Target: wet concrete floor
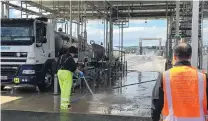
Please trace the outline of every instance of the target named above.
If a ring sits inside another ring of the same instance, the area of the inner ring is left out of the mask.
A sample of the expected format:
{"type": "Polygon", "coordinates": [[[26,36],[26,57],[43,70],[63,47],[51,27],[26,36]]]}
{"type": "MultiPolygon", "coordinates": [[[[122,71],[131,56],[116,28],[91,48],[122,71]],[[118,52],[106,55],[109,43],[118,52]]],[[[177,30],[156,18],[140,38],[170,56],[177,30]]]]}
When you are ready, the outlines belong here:
{"type": "Polygon", "coordinates": [[[66,115],[61,113],[59,108],[60,104],[60,95],[56,96],[52,95],[52,92],[42,93],[38,94],[34,88],[18,88],[11,95],[10,91],[1,91],[1,101],[2,121],[21,121],[24,119],[27,121],[89,121],[118,121],[116,120],[123,121],[150,121],[150,117],[151,95],[153,87],[155,83],[154,80],[158,78],[158,72],[150,72],[151,71],[163,71],[164,63],[162,59],[136,56],[137,55],[131,55],[127,57],[128,65],[128,69],[133,70],[128,72],[124,78],[120,79],[112,84],[114,86],[119,86],[152,80],[154,81],[150,82],[141,84],[137,84],[126,87],[119,88],[115,89],[111,89],[103,91],[103,89],[95,89],[91,87],[95,95],[87,94],[90,92],[86,90],[81,91],[79,90],[71,97],[72,103],[72,108],[68,111],[66,115]],[[142,72],[141,73],[142,69],[149,72],[142,72]],[[160,70],[155,69],[160,67],[160,70]],[[62,119],[64,117],[67,119],[62,119]],[[144,59],[148,59],[144,61],[144,59]]]}
{"type": "MultiPolygon", "coordinates": [[[[114,115],[148,117],[150,116],[151,94],[155,81],[147,83],[120,88],[112,90],[104,91],[95,91],[94,89],[95,95],[88,95],[79,100],[78,99],[87,93],[86,91],[82,92],[77,92],[73,95],[71,100],[76,102],[72,102],[72,108],[68,111],[72,113],[91,114],[95,114],[114,115]]],[[[59,113],[60,97],[58,96],[53,96],[51,92],[37,94],[34,89],[30,88],[21,88],[16,90],[12,95],[9,91],[1,92],[1,106],[2,110],[16,110],[23,111],[44,112],[48,112],[55,113],[53,112],[59,113]]],[[[129,72],[126,77],[120,80],[117,84],[117,86],[147,81],[154,79],[157,79],[159,73],[155,72],[129,72]]]]}
{"type": "Polygon", "coordinates": [[[150,118],[146,117],[142,117],[138,118],[139,117],[121,116],[103,115],[87,114],[67,113],[55,113],[41,112],[43,113],[38,112],[34,112],[14,111],[3,110],[1,113],[2,121],[150,121],[150,118]]]}

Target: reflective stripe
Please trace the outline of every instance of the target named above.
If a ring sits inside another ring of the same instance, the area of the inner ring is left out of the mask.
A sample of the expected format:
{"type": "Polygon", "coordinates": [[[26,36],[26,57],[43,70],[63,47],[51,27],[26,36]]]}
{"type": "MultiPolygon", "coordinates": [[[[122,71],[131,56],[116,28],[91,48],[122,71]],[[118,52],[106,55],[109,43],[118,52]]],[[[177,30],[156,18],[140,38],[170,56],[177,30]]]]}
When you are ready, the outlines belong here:
{"type": "Polygon", "coordinates": [[[189,118],[185,118],[173,116],[163,116],[163,121],[205,121],[205,117],[189,118]]]}
{"type": "Polygon", "coordinates": [[[170,72],[170,70],[163,73],[166,73],[164,74],[165,76],[165,80],[164,80],[165,82],[166,90],[165,92],[167,97],[167,101],[169,112],[168,116],[163,116],[164,121],[205,121],[203,105],[204,93],[205,93],[204,90],[204,77],[202,73],[198,72],[198,84],[199,100],[200,110],[199,108],[200,113],[200,117],[194,117],[190,118],[186,117],[178,117],[174,116],[173,108],[172,104],[173,104],[172,100],[171,89],[170,72]]]}
{"type": "Polygon", "coordinates": [[[66,107],[70,104],[65,103],[61,103],[61,106],[66,107]]]}
{"type": "Polygon", "coordinates": [[[173,111],[172,107],[173,109],[172,104],[172,100],[171,89],[170,76],[170,71],[166,71],[165,74],[165,78],[166,84],[165,82],[166,86],[166,93],[168,106],[169,112],[169,116],[173,116],[173,111]]]}
{"type": "Polygon", "coordinates": [[[61,98],[61,101],[69,101],[69,99],[67,98],[61,98]]]}
{"type": "Polygon", "coordinates": [[[198,83],[199,95],[199,99],[200,103],[199,101],[200,107],[200,116],[204,116],[202,117],[206,116],[204,114],[203,102],[204,96],[205,91],[204,93],[204,84],[203,73],[202,75],[199,71],[198,73],[198,83]]]}

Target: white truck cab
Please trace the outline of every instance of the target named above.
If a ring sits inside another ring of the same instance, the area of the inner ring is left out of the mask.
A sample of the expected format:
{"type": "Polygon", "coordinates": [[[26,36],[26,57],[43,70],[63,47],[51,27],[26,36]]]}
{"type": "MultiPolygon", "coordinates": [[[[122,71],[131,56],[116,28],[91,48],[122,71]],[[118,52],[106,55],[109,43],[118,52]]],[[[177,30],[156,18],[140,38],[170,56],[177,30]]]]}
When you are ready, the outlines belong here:
{"type": "Polygon", "coordinates": [[[14,84],[25,84],[36,85],[39,87],[40,91],[44,91],[49,88],[53,86],[53,79],[52,64],[55,60],[55,51],[54,28],[52,23],[48,23],[46,19],[43,18],[35,19],[17,18],[19,19],[1,19],[1,84],[2,88],[7,85],[14,84]]]}

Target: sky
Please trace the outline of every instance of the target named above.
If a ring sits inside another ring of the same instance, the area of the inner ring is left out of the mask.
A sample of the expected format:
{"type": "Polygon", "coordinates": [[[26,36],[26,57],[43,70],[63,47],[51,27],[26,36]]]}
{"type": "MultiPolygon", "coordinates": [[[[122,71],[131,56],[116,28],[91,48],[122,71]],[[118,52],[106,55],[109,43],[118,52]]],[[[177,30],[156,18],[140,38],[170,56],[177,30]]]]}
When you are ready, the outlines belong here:
{"type": "MultiPolygon", "coordinates": [[[[162,43],[164,46],[166,39],[167,28],[167,24],[166,20],[147,20],[146,19],[147,23],[145,23],[145,20],[130,20],[128,28],[124,28],[123,31],[123,40],[124,46],[138,46],[139,44],[139,38],[162,38],[162,43]]],[[[104,41],[104,24],[101,22],[104,20],[88,20],[87,25],[87,33],[88,41],[93,40],[97,43],[100,43],[104,41]]],[[[203,39],[205,44],[207,44],[208,42],[208,32],[208,20],[204,20],[203,27],[203,39]]],[[[118,26],[114,26],[113,43],[114,46],[118,46],[119,44],[119,35],[120,35],[118,26]]],[[[10,11],[10,17],[13,18],[19,18],[21,14],[20,11],[12,9],[10,11]]],[[[143,45],[146,46],[160,45],[158,44],[160,43],[156,40],[153,40],[149,41],[143,41],[143,45]]],[[[77,25],[73,24],[73,35],[76,36],[76,26],[77,25]]],[[[19,4],[18,2],[14,1],[12,2],[15,4],[19,4]]],[[[37,17],[35,16],[29,16],[29,18],[33,17],[37,17]]],[[[61,27],[61,24],[59,24],[58,27],[61,27]]],[[[37,11],[39,10],[34,10],[34,9],[32,10],[37,11]]]]}

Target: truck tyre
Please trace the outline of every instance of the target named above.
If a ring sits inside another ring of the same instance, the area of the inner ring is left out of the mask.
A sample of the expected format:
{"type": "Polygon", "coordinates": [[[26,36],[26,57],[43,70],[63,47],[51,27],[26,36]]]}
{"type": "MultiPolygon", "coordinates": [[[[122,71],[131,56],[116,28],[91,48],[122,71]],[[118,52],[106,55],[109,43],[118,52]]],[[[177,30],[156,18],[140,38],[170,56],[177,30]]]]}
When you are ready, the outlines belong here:
{"type": "Polygon", "coordinates": [[[3,91],[5,87],[4,85],[1,85],[1,91],[3,91]]]}
{"type": "Polygon", "coordinates": [[[45,68],[47,69],[43,69],[45,70],[41,73],[43,74],[41,78],[41,81],[38,85],[40,91],[43,92],[47,91],[51,89],[52,89],[54,83],[54,79],[52,71],[50,68],[45,68]]]}

